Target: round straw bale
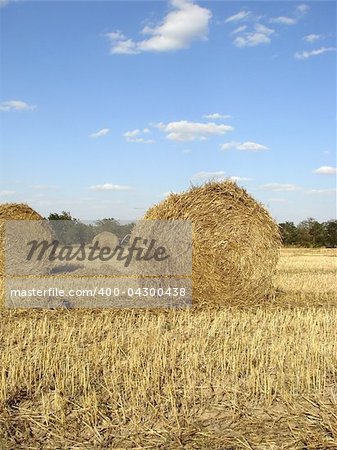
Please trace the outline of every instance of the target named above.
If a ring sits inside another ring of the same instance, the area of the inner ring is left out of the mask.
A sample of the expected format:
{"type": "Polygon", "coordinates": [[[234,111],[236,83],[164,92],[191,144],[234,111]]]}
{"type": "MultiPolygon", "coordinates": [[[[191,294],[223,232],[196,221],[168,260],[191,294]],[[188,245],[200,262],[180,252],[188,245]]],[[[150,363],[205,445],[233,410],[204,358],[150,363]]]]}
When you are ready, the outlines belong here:
{"type": "MultiPolygon", "coordinates": [[[[8,272],[8,270],[15,269],[17,262],[14,257],[13,261],[8,261],[5,268],[5,223],[9,220],[33,220],[38,221],[34,227],[27,231],[27,243],[29,238],[42,240],[46,239],[51,243],[52,233],[47,223],[43,221],[43,217],[26,204],[14,204],[9,203],[5,204],[0,204],[0,276],[4,276],[6,267],[8,272]],[[28,234],[33,233],[31,236],[28,234]]],[[[29,273],[48,273],[48,269],[50,265],[44,258],[40,261],[33,261],[29,266],[29,273]]],[[[21,239],[26,237],[21,235],[16,247],[16,239],[11,238],[9,242],[19,251],[14,253],[19,253],[22,258],[22,252],[26,252],[26,249],[22,248],[22,241],[21,239]]]]}
{"type": "Polygon", "coordinates": [[[192,281],[193,289],[193,304],[225,304],[240,303],[244,304],[258,301],[266,297],[271,291],[281,243],[278,226],[263,206],[252,198],[245,190],[229,180],[219,182],[209,182],[201,186],[196,186],[187,191],[180,194],[172,194],[159,204],[153,206],[146,213],[143,219],[169,220],[188,220],[192,221],[193,263],[192,281]]]}
{"type": "Polygon", "coordinates": [[[98,241],[99,248],[108,247],[111,249],[115,249],[114,248],[119,245],[119,240],[117,236],[111,232],[105,231],[103,231],[95,236],[93,239],[92,244],[95,244],[96,241],[98,241]]]}

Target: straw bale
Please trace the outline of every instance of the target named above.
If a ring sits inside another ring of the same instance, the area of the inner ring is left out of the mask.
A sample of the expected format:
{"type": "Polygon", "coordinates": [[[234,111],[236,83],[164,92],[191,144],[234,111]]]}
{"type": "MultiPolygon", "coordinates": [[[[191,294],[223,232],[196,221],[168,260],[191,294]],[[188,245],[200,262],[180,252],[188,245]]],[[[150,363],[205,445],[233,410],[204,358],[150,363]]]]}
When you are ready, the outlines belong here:
{"type": "MultiPolygon", "coordinates": [[[[7,220],[33,220],[37,221],[34,234],[37,233],[39,239],[46,239],[50,240],[52,234],[48,224],[43,221],[43,217],[26,204],[21,204],[8,203],[4,204],[0,204],[0,304],[4,296],[5,264],[5,225],[7,220]]],[[[32,265],[32,273],[36,273],[36,269],[41,273],[48,273],[50,264],[45,259],[32,265]]],[[[7,261],[7,269],[15,267],[16,261],[7,261]]],[[[22,245],[21,238],[18,242],[18,246],[22,245]]],[[[13,242],[14,246],[15,242],[13,242]]]]}
{"type": "Polygon", "coordinates": [[[245,304],[262,300],[272,292],[273,280],[278,260],[281,243],[278,226],[263,206],[252,198],[245,190],[230,180],[225,180],[220,182],[209,182],[201,186],[195,186],[187,191],[180,194],[172,194],[159,204],[153,206],[146,213],[143,219],[160,220],[188,220],[192,221],[193,263],[192,283],[193,287],[193,303],[200,305],[205,304],[225,304],[240,303],[245,304]]]}
{"type": "MultiPolygon", "coordinates": [[[[8,261],[5,268],[5,223],[9,220],[30,220],[39,221],[27,231],[27,243],[29,238],[42,240],[45,239],[51,242],[52,233],[48,224],[43,219],[43,217],[26,204],[14,204],[9,203],[5,204],[0,204],[0,276],[4,276],[6,267],[7,267],[7,271],[13,268],[15,269],[17,262],[14,257],[12,261],[8,261]]],[[[41,261],[32,261],[29,267],[27,265],[26,269],[32,274],[38,271],[41,273],[47,273],[48,265],[47,261],[44,259],[41,261]]],[[[18,257],[22,257],[22,252],[26,252],[26,249],[22,248],[22,238],[26,237],[21,235],[17,242],[12,236],[10,242],[17,251],[18,257]]],[[[23,233],[26,231],[20,229],[23,233]]]]}
{"type": "Polygon", "coordinates": [[[105,231],[103,231],[95,236],[92,241],[92,245],[93,243],[94,245],[97,240],[100,248],[106,247],[110,247],[108,248],[113,249],[119,245],[119,240],[117,236],[111,232],[105,231]]]}

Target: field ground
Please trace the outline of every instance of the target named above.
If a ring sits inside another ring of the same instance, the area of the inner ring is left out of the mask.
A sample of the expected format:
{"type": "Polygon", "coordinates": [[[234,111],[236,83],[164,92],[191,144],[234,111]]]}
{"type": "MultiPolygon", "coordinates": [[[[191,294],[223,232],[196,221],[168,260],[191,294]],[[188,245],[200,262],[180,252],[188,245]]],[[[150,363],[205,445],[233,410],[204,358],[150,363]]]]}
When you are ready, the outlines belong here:
{"type": "Polygon", "coordinates": [[[116,310],[66,311],[1,310],[0,349],[0,449],[123,449],[270,449],[337,449],[337,250],[284,249],[282,253],[276,280],[277,290],[275,295],[262,305],[163,311],[116,310]]]}

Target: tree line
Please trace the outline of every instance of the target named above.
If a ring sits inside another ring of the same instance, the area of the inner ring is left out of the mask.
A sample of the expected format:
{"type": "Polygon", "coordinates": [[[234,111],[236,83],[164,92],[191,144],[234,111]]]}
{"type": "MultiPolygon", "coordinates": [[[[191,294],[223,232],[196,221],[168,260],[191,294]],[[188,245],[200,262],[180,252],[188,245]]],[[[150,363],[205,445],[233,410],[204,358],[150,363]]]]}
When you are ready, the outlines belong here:
{"type": "Polygon", "coordinates": [[[78,244],[83,243],[88,244],[92,242],[95,236],[104,231],[110,232],[117,236],[120,241],[127,235],[131,233],[134,223],[121,224],[119,221],[113,218],[107,218],[90,223],[83,222],[71,216],[70,212],[63,211],[62,213],[51,213],[48,217],[50,224],[55,236],[59,242],[66,245],[69,244],[78,244]]]}
{"type": "Polygon", "coordinates": [[[308,218],[297,225],[289,221],[279,224],[281,234],[283,243],[285,246],[304,247],[312,247],[310,248],[318,247],[337,248],[337,220],[331,220],[324,222],[319,222],[313,218],[308,218]]]}
{"type": "MultiPolygon", "coordinates": [[[[101,232],[106,231],[112,232],[121,240],[130,233],[135,223],[122,224],[117,220],[113,218],[107,218],[91,223],[85,223],[71,216],[70,212],[63,211],[62,213],[51,213],[47,218],[54,224],[52,227],[60,240],[63,244],[78,243],[91,243],[94,237],[101,232]]],[[[290,221],[280,223],[279,228],[284,246],[305,247],[318,247],[337,248],[337,220],[331,220],[321,223],[313,218],[309,218],[296,225],[290,221]]]]}

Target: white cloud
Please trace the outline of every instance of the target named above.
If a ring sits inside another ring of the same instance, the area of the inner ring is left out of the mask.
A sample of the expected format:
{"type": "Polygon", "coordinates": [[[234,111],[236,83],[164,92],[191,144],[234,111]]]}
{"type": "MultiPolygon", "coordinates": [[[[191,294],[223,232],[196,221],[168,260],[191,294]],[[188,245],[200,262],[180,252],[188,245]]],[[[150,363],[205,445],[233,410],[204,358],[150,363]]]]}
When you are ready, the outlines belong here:
{"type": "Polygon", "coordinates": [[[336,188],[333,188],[329,189],[312,189],[306,192],[310,194],[335,194],[337,191],[337,189],[336,188]]]}
{"type": "Polygon", "coordinates": [[[195,174],[191,177],[191,180],[202,180],[211,179],[215,180],[224,179],[225,177],[225,172],[221,171],[210,172],[202,171],[195,174]]]}
{"type": "Polygon", "coordinates": [[[232,177],[228,177],[233,181],[238,182],[251,181],[252,179],[253,178],[244,177],[234,176],[230,176],[232,177]]]}
{"type": "Polygon", "coordinates": [[[265,34],[257,33],[248,33],[244,36],[241,36],[237,37],[234,41],[234,45],[240,48],[247,47],[251,47],[256,46],[262,44],[269,44],[271,41],[269,37],[264,35],[265,34]]]}
{"type": "Polygon", "coordinates": [[[89,189],[99,191],[120,191],[133,189],[129,186],[115,184],[105,183],[106,184],[96,185],[90,186],[89,189]]]}
{"type": "Polygon", "coordinates": [[[212,122],[206,123],[190,122],[183,120],[175,122],[171,122],[167,124],[160,123],[156,125],[159,129],[163,130],[166,134],[166,138],[170,140],[177,141],[187,141],[204,140],[211,136],[216,135],[222,135],[234,130],[232,126],[221,124],[216,124],[212,122]]]}
{"type": "Polygon", "coordinates": [[[286,192],[295,191],[300,189],[301,188],[294,184],[288,184],[274,183],[270,183],[262,186],[263,188],[276,192],[282,192],[282,191],[286,192]]]}
{"type": "Polygon", "coordinates": [[[132,138],[135,137],[140,134],[141,131],[139,129],[135,129],[135,130],[125,132],[124,135],[124,137],[128,138],[132,138]]]}
{"type": "Polygon", "coordinates": [[[311,43],[315,42],[321,38],[321,35],[315,34],[310,34],[305,36],[304,35],[303,40],[309,43],[311,43]]]}
{"type": "Polygon", "coordinates": [[[205,118],[211,120],[221,120],[219,119],[225,120],[231,118],[231,116],[229,115],[225,115],[218,113],[210,113],[212,114],[207,114],[203,116],[205,118]]]}
{"type": "Polygon", "coordinates": [[[238,145],[237,148],[238,150],[251,151],[256,152],[264,150],[268,150],[268,147],[264,145],[249,141],[247,141],[243,143],[238,145]]]}
{"type": "Polygon", "coordinates": [[[244,32],[240,35],[235,38],[233,42],[235,46],[239,47],[239,48],[256,46],[262,44],[269,44],[271,41],[270,37],[274,32],[274,30],[265,26],[264,24],[256,23],[254,27],[255,31],[251,32],[244,32]]]}
{"type": "Polygon", "coordinates": [[[145,143],[150,144],[155,143],[155,141],[151,139],[146,139],[142,137],[141,138],[141,133],[145,133],[146,134],[150,132],[150,130],[146,128],[141,131],[142,130],[137,129],[125,132],[123,136],[124,136],[127,142],[134,143],[145,143]]]}
{"type": "Polygon", "coordinates": [[[239,142],[231,141],[232,142],[225,143],[220,145],[221,150],[225,151],[228,150],[232,149],[236,149],[239,144],[240,144],[239,142]]]}
{"type": "Polygon", "coordinates": [[[237,182],[251,181],[252,179],[251,178],[236,176],[232,176],[226,177],[224,171],[216,171],[212,172],[202,171],[197,173],[192,176],[191,180],[206,180],[208,179],[221,181],[220,180],[228,179],[237,182]]]}
{"type": "Polygon", "coordinates": [[[134,138],[132,139],[127,139],[128,142],[137,143],[154,144],[155,142],[155,140],[150,139],[138,138],[134,138]]]}
{"type": "Polygon", "coordinates": [[[310,6],[306,4],[301,4],[296,7],[296,11],[302,15],[307,13],[310,9],[310,6]]]}
{"type": "Polygon", "coordinates": [[[121,31],[117,30],[118,31],[106,33],[105,36],[111,40],[111,41],[115,41],[127,39],[126,38],[125,36],[121,31]]]}
{"type": "Polygon", "coordinates": [[[17,192],[16,191],[10,190],[1,190],[0,192],[0,196],[8,196],[13,195],[17,192]]]}
{"type": "MultiPolygon", "coordinates": [[[[113,43],[110,52],[112,54],[137,54],[140,52],[137,50],[137,46],[135,42],[130,39],[121,39],[117,41],[114,39],[109,39],[113,41],[113,43]]],[[[109,33],[109,35],[111,34],[113,33],[109,33]]]]}
{"type": "Polygon", "coordinates": [[[297,22],[297,20],[293,18],[286,16],[278,16],[280,17],[275,17],[270,19],[270,22],[273,23],[281,24],[286,25],[295,25],[297,22]]]}
{"type": "Polygon", "coordinates": [[[278,24],[291,26],[297,24],[302,17],[304,15],[308,12],[310,8],[309,6],[305,4],[300,4],[302,5],[298,5],[295,9],[295,17],[285,16],[279,16],[270,18],[269,21],[270,23],[274,23],[278,24]]]}
{"type": "Polygon", "coordinates": [[[336,167],[328,166],[322,166],[314,170],[313,173],[320,174],[337,174],[337,169],[336,167]]]}
{"type": "Polygon", "coordinates": [[[256,25],[255,23],[255,28],[256,32],[264,34],[267,36],[269,36],[274,33],[274,30],[262,24],[258,23],[256,25]]]}
{"type": "Polygon", "coordinates": [[[243,21],[250,17],[251,13],[250,11],[243,10],[229,17],[225,20],[225,23],[234,22],[238,22],[243,21]]]}
{"type": "Polygon", "coordinates": [[[34,105],[30,105],[25,102],[18,100],[13,100],[9,101],[5,101],[1,103],[0,104],[0,111],[22,111],[33,110],[37,107],[34,105]]]}
{"type": "Polygon", "coordinates": [[[9,0],[0,0],[0,8],[4,7],[5,6],[9,3],[9,0]]]}
{"type": "Polygon", "coordinates": [[[151,36],[149,38],[141,41],[134,41],[126,37],[119,31],[105,34],[112,43],[111,53],[116,54],[136,54],[147,51],[154,52],[165,52],[188,48],[194,40],[206,40],[208,33],[208,26],[212,15],[211,11],[196,4],[188,0],[171,0],[171,4],[174,9],[166,15],[160,24],[154,27],[146,26],[142,29],[142,34],[151,36]]]}
{"type": "Polygon", "coordinates": [[[221,150],[225,151],[227,150],[234,149],[244,151],[258,152],[270,149],[267,146],[253,142],[249,141],[246,141],[242,143],[233,141],[231,142],[225,143],[220,146],[221,150]]]}
{"type": "Polygon", "coordinates": [[[332,51],[336,51],[336,47],[321,47],[321,48],[310,51],[304,51],[300,53],[298,52],[295,53],[294,57],[297,59],[304,60],[309,58],[315,56],[328,52],[332,51]]]}
{"type": "Polygon", "coordinates": [[[108,134],[110,130],[109,128],[104,128],[102,129],[97,132],[93,133],[88,136],[91,138],[97,138],[102,137],[108,134]]]}
{"type": "Polygon", "coordinates": [[[241,25],[243,26],[240,26],[235,29],[230,33],[233,34],[237,34],[242,32],[246,30],[247,28],[247,26],[245,25],[241,25]]]}

